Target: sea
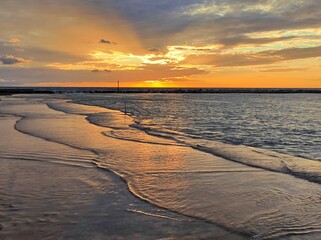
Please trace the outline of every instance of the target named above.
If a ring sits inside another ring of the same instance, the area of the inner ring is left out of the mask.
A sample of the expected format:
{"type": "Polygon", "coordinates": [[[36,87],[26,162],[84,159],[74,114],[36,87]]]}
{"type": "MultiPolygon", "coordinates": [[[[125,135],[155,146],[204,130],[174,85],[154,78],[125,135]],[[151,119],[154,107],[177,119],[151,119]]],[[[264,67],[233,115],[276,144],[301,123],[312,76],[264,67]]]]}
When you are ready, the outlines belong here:
{"type": "MultiPolygon", "coordinates": [[[[321,239],[321,94],[313,93],[129,93],[86,93],[77,91],[58,94],[16,95],[1,101],[0,117],[14,116],[19,118],[14,126],[16,130],[25,134],[86,152],[83,161],[72,160],[72,152],[58,161],[68,164],[88,166],[86,161],[92,162],[97,170],[110,172],[125,182],[129,192],[142,201],[170,212],[202,221],[247,239],[321,239]],[[92,160],[87,156],[88,152],[94,156],[92,160]]],[[[132,213],[147,213],[133,208],[132,213]]]]}
{"type": "Polygon", "coordinates": [[[104,95],[95,94],[77,95],[70,95],[73,101],[85,104],[100,106],[125,112],[133,117],[139,128],[146,131],[151,130],[167,134],[182,135],[195,139],[213,140],[235,145],[244,145],[267,149],[303,157],[310,159],[321,160],[321,94],[254,94],[248,93],[236,94],[231,94],[126,94],[126,96],[114,94],[104,95]]]}

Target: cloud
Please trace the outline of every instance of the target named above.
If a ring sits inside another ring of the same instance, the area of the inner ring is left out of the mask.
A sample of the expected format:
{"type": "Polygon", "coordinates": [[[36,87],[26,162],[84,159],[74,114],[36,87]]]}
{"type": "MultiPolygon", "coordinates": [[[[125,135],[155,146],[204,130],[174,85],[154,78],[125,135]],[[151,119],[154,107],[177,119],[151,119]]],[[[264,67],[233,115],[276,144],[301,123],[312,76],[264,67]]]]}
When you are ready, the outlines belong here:
{"type": "MultiPolygon", "coordinates": [[[[86,70],[65,70],[38,68],[18,68],[10,67],[1,69],[0,78],[3,78],[9,81],[16,80],[15,85],[26,85],[30,86],[37,85],[41,83],[44,85],[52,85],[52,83],[58,83],[57,86],[62,85],[66,82],[70,82],[70,85],[76,86],[82,82],[93,82],[103,84],[106,86],[113,86],[118,80],[128,85],[148,80],[177,79],[177,80],[194,76],[202,75],[208,73],[205,71],[197,68],[179,67],[172,65],[148,64],[136,70],[116,71],[109,72],[108,74],[99,74],[99,72],[94,74],[90,71],[86,70]]],[[[103,73],[104,71],[99,71],[103,73]]]]}
{"type": "Polygon", "coordinates": [[[16,82],[16,80],[11,80],[1,79],[0,77],[0,85],[5,86],[9,86],[16,82]]]}
{"type": "Polygon", "coordinates": [[[304,71],[310,69],[308,68],[273,68],[271,69],[267,69],[259,71],[262,72],[287,72],[300,71],[304,71]]]}
{"type": "Polygon", "coordinates": [[[148,51],[153,52],[157,52],[161,50],[157,48],[156,48],[149,48],[148,51]]]}
{"type": "Polygon", "coordinates": [[[239,36],[228,37],[224,37],[218,40],[218,41],[226,47],[230,47],[240,45],[259,45],[282,41],[289,40],[297,38],[297,36],[293,36],[275,37],[253,38],[242,35],[237,35],[239,36]]]}
{"type": "Polygon", "coordinates": [[[27,59],[32,59],[32,64],[40,63],[45,64],[43,63],[59,62],[64,63],[74,61],[84,61],[86,56],[81,56],[57,50],[51,50],[47,48],[46,47],[46,46],[19,45],[15,44],[7,44],[7,42],[1,42],[0,40],[0,45],[1,53],[4,55],[19,55],[20,58],[27,59]]]}
{"type": "Polygon", "coordinates": [[[277,51],[273,51],[272,50],[271,55],[277,55],[281,56],[285,60],[300,59],[316,57],[320,57],[321,55],[321,46],[317,46],[319,47],[301,48],[292,48],[284,49],[277,51]]]}
{"type": "MultiPolygon", "coordinates": [[[[296,1],[268,0],[200,0],[196,1],[188,0],[180,0],[176,1],[168,0],[159,1],[141,0],[134,1],[129,0],[115,1],[114,6],[132,23],[143,42],[148,46],[154,46],[162,49],[169,45],[179,45],[183,43],[189,45],[202,45],[219,43],[227,46],[233,46],[241,44],[263,44],[270,42],[288,40],[286,36],[278,36],[281,38],[259,39],[246,39],[244,35],[257,32],[276,31],[283,31],[286,35],[286,31],[300,29],[313,28],[317,28],[321,27],[321,10],[318,0],[301,1],[298,4],[296,1]]],[[[100,7],[102,12],[107,8],[100,7]]],[[[107,6],[111,1],[106,1],[107,6]]]]}
{"type": "Polygon", "coordinates": [[[11,65],[16,64],[28,62],[25,59],[17,57],[11,56],[13,55],[3,55],[5,56],[0,56],[0,63],[1,61],[3,65],[11,65]]]}
{"type": "Polygon", "coordinates": [[[90,72],[96,73],[103,72],[108,73],[113,72],[111,70],[107,69],[100,70],[98,69],[94,69],[90,72]]]}
{"type": "Polygon", "coordinates": [[[310,58],[321,57],[321,46],[316,47],[306,48],[291,48],[279,50],[271,51],[263,51],[255,53],[245,53],[223,54],[212,54],[192,55],[188,56],[182,63],[194,64],[199,65],[213,65],[218,67],[237,66],[259,65],[285,61],[289,60],[310,58]]]}
{"type": "Polygon", "coordinates": [[[13,38],[9,40],[9,43],[14,44],[18,44],[20,41],[21,40],[17,38],[13,38]]]}
{"type": "Polygon", "coordinates": [[[110,41],[105,39],[102,39],[98,42],[105,44],[111,44],[111,42],[110,41]]]}
{"type": "Polygon", "coordinates": [[[112,42],[106,39],[102,39],[98,42],[104,44],[111,44],[116,45],[116,43],[114,42],[112,42]]]}

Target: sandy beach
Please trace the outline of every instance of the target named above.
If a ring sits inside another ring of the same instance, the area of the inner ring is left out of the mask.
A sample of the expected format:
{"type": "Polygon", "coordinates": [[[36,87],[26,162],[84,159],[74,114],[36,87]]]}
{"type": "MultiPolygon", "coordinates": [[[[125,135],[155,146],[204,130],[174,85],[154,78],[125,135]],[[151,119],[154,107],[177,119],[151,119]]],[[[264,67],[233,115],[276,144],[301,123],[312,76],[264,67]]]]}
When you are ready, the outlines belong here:
{"type": "MultiPolygon", "coordinates": [[[[7,239],[93,239],[267,239],[317,239],[321,234],[320,216],[319,212],[321,191],[319,183],[320,162],[297,157],[268,150],[241,145],[234,145],[213,141],[201,140],[172,132],[164,132],[162,138],[156,134],[149,134],[137,126],[137,120],[119,111],[95,105],[74,103],[66,95],[23,95],[14,97],[6,97],[0,103],[1,122],[0,135],[6,137],[1,139],[1,205],[3,209],[0,234],[7,239]]],[[[79,95],[78,98],[87,99],[88,95],[79,95]]]]}
{"type": "MultiPolygon", "coordinates": [[[[184,216],[152,205],[139,199],[129,192],[127,185],[114,173],[99,169],[93,162],[97,156],[89,151],[78,149],[25,134],[15,130],[15,123],[21,118],[2,114],[0,118],[0,170],[0,206],[1,210],[0,221],[0,238],[5,240],[66,239],[200,239],[243,239],[243,237],[225,230],[208,222],[184,216]]],[[[32,107],[22,101],[18,111],[26,113],[31,111],[32,107]]]]}

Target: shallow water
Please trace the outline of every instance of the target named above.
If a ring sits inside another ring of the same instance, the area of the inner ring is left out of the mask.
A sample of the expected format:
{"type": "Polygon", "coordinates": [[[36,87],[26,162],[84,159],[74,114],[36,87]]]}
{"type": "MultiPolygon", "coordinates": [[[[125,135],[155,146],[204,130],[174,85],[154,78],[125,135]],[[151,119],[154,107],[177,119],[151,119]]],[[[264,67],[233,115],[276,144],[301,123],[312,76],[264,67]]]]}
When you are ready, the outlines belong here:
{"type": "Polygon", "coordinates": [[[62,99],[45,98],[38,100],[33,99],[35,105],[39,105],[40,111],[36,106],[29,108],[27,112],[10,105],[1,108],[1,112],[7,114],[20,114],[23,118],[17,122],[16,128],[20,131],[51,141],[58,142],[79,149],[90,151],[97,154],[94,163],[101,168],[110,170],[116,173],[126,181],[131,191],[137,196],[154,204],[178,213],[205,220],[223,228],[251,238],[264,239],[276,238],[283,239],[317,239],[321,237],[321,200],[321,188],[318,184],[321,166],[320,162],[278,153],[258,148],[231,145],[213,141],[197,139],[177,133],[167,133],[161,139],[143,132],[136,126],[131,127],[133,120],[120,112],[114,111],[99,107],[70,103],[62,99]],[[46,108],[45,101],[52,109],[46,108]]]}
{"type": "MultiPolygon", "coordinates": [[[[13,104],[1,103],[0,110],[11,114],[2,114],[0,118],[0,223],[0,239],[8,240],[59,239],[156,239],[164,238],[193,239],[244,239],[241,236],[228,232],[221,228],[203,221],[187,217],[156,207],[144,202],[130,194],[125,183],[113,173],[101,170],[94,163],[99,156],[90,151],[82,150],[28,135],[15,130],[15,123],[23,120],[19,118],[10,116],[12,114],[19,115],[24,118],[33,119],[42,118],[49,122],[51,118],[64,119],[62,113],[51,111],[46,105],[28,101],[22,100],[13,104]]],[[[63,129],[53,129],[59,135],[64,134],[63,129]]]]}

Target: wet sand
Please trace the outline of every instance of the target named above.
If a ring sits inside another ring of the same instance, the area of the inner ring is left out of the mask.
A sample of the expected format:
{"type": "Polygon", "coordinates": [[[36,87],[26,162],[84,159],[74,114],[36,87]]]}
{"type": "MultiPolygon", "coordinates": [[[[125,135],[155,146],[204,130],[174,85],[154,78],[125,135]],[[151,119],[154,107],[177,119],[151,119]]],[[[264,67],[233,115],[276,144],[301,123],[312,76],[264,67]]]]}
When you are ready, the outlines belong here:
{"type": "MultiPolygon", "coordinates": [[[[276,172],[227,159],[223,156],[207,153],[168,139],[159,140],[129,126],[132,119],[120,112],[100,107],[77,104],[61,99],[43,98],[13,99],[0,103],[2,114],[10,114],[22,117],[16,123],[15,127],[20,133],[10,127],[5,127],[2,131],[12,129],[12,133],[2,133],[12,139],[13,132],[36,139],[53,147],[49,150],[38,142],[34,147],[29,146],[24,158],[39,155],[39,159],[51,159],[50,164],[57,161],[54,156],[64,157],[57,162],[62,162],[65,170],[68,163],[85,165],[87,175],[78,170],[79,166],[68,166],[71,170],[71,180],[59,182],[55,175],[45,182],[58,183],[57,192],[60,185],[65,186],[70,182],[75,190],[68,211],[79,207],[84,212],[79,220],[75,220],[76,237],[84,235],[83,226],[76,224],[85,221],[89,227],[84,232],[94,234],[83,239],[96,239],[101,236],[110,238],[151,239],[169,238],[180,239],[238,239],[243,237],[258,239],[319,239],[321,234],[320,215],[320,203],[321,190],[320,185],[283,172],[276,172]],[[99,194],[104,201],[98,203],[90,199],[84,209],[77,192],[84,191],[95,200],[99,194]],[[83,185],[73,184],[73,180],[82,176],[91,187],[87,190],[83,185]],[[111,181],[116,186],[98,193],[92,186],[110,186],[111,181]],[[98,209],[98,213],[105,212],[111,219],[97,216],[91,209],[98,209]],[[119,211],[115,212],[113,203],[119,199],[126,199],[120,202],[119,211]],[[119,194],[108,196],[120,189],[124,190],[119,194]],[[138,198],[129,193],[127,186],[138,198]],[[138,203],[133,207],[130,199],[138,203]],[[106,224],[113,227],[105,231],[106,224]],[[111,177],[106,181],[102,176],[111,177]],[[126,181],[127,185],[116,174],[126,181]],[[203,219],[208,222],[200,221],[196,219],[203,219]]],[[[231,145],[233,153],[244,159],[271,161],[279,155],[273,155],[273,159],[267,155],[262,158],[256,158],[257,154],[252,156],[253,148],[238,147],[238,151],[231,145]]],[[[17,160],[20,151],[24,153],[27,150],[17,147],[25,144],[16,144],[22,135],[13,142],[11,153],[3,153],[4,159],[8,155],[17,160]]],[[[22,188],[25,189],[40,183],[36,182],[22,188]]],[[[8,149],[8,142],[4,142],[3,149],[8,149]]],[[[304,166],[311,168],[308,160],[304,166]]],[[[26,139],[22,142],[34,142],[26,139]]],[[[66,205],[65,196],[62,201],[66,205]]]]}
{"type": "MultiPolygon", "coordinates": [[[[243,237],[229,232],[213,224],[178,214],[156,207],[137,198],[129,192],[126,184],[115,174],[98,168],[92,162],[97,156],[91,152],[77,149],[24,134],[14,129],[16,122],[20,118],[2,115],[0,119],[0,210],[0,239],[30,240],[43,239],[192,239],[243,239],[243,237]]],[[[22,107],[21,111],[29,111],[22,107]]]]}

